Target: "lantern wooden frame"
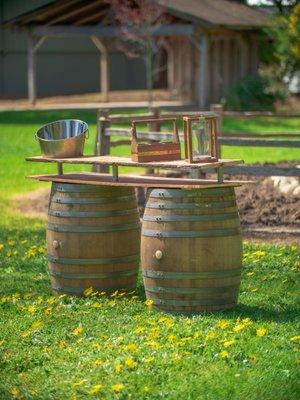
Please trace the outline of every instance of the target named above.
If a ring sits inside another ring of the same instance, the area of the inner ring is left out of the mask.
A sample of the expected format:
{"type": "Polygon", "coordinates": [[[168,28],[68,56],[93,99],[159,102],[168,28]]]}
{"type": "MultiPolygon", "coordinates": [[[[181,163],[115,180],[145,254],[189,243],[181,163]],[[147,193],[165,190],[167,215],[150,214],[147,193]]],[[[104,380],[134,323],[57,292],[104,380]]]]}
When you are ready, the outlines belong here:
{"type": "Polygon", "coordinates": [[[219,156],[218,151],[217,115],[212,113],[211,115],[187,116],[183,117],[184,137],[184,144],[185,158],[187,162],[194,163],[201,163],[214,162],[218,161],[219,156]],[[209,155],[205,156],[200,159],[194,156],[193,153],[192,130],[191,125],[193,121],[198,121],[203,118],[209,125],[209,133],[208,131],[209,139],[209,155]]]}

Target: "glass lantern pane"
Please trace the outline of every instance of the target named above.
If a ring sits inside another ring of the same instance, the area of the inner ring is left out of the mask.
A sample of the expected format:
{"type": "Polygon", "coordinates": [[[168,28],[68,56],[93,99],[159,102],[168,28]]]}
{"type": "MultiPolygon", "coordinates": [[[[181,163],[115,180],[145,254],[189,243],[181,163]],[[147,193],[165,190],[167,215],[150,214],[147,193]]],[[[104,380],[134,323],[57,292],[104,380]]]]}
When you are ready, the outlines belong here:
{"type": "Polygon", "coordinates": [[[191,121],[191,132],[192,140],[193,158],[201,160],[210,156],[210,152],[209,131],[209,121],[204,118],[199,118],[199,120],[191,121]]]}

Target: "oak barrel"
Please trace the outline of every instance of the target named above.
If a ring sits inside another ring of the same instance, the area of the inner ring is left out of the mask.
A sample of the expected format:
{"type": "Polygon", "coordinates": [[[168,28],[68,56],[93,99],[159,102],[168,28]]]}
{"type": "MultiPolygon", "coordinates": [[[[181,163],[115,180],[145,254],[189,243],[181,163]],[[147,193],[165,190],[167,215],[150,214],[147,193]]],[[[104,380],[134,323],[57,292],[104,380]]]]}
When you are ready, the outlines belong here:
{"type": "Polygon", "coordinates": [[[168,312],[190,314],[208,311],[224,310],[234,307],[237,302],[240,283],[242,258],[242,243],[239,219],[233,187],[214,188],[193,190],[161,189],[154,189],[148,190],[146,207],[143,219],[141,245],[141,264],[146,294],[147,298],[152,300],[154,307],[168,312]]]}
{"type": "Polygon", "coordinates": [[[118,290],[133,290],[136,285],[140,256],[140,224],[134,188],[57,183],[52,184],[48,213],[47,234],[47,247],[49,272],[53,291],[57,294],[63,294],[82,295],[85,289],[92,287],[96,291],[112,292],[118,290]]]}

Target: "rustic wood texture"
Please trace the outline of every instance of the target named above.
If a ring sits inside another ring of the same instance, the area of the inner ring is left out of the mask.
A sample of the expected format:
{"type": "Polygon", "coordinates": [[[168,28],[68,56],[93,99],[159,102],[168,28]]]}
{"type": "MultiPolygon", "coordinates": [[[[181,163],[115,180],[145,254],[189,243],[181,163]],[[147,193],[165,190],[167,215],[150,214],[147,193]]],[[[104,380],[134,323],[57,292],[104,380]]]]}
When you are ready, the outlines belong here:
{"type": "Polygon", "coordinates": [[[30,176],[27,178],[36,180],[69,183],[74,183],[92,185],[113,186],[136,187],[144,187],[149,188],[153,187],[172,188],[181,188],[192,189],[218,187],[231,187],[240,186],[243,184],[253,184],[253,181],[225,181],[219,184],[217,180],[197,179],[168,178],[153,176],[123,175],[118,177],[118,181],[114,181],[113,176],[107,174],[89,173],[81,172],[83,173],[69,173],[61,175],[36,175],[30,176]]]}
{"type": "Polygon", "coordinates": [[[136,121],[134,119],[132,122],[131,134],[132,136],[131,141],[131,159],[136,162],[166,161],[175,160],[180,160],[181,158],[179,137],[178,135],[177,118],[155,118],[153,119],[148,119],[136,121]],[[162,122],[172,122],[173,124],[172,143],[167,142],[144,144],[138,143],[137,133],[136,126],[139,123],[152,125],[152,128],[154,124],[159,124],[162,122]]]}
{"type": "Polygon", "coordinates": [[[135,288],[139,264],[140,246],[140,222],[133,188],[96,186],[60,183],[53,183],[51,191],[48,213],[47,236],[47,247],[50,277],[53,291],[57,294],[63,293],[77,295],[81,295],[85,289],[92,287],[96,291],[111,292],[117,290],[131,290],[135,288]]]}
{"type": "Polygon", "coordinates": [[[240,159],[221,159],[217,162],[207,163],[201,163],[193,164],[189,163],[184,160],[167,161],[149,162],[136,162],[127,157],[107,156],[86,156],[75,158],[66,158],[62,159],[52,158],[47,158],[40,156],[36,156],[34,157],[27,157],[26,160],[36,162],[56,162],[70,164],[84,164],[107,165],[129,166],[132,167],[145,167],[164,168],[169,169],[173,168],[186,169],[188,168],[201,169],[215,168],[240,164],[243,164],[244,161],[240,159]]]}
{"type": "Polygon", "coordinates": [[[143,219],[141,246],[141,262],[147,299],[152,299],[154,308],[173,313],[185,313],[189,314],[233,308],[236,304],[239,290],[242,259],[242,243],[238,213],[235,201],[234,188],[223,188],[214,189],[202,189],[193,191],[153,189],[148,191],[148,199],[143,219]]]}

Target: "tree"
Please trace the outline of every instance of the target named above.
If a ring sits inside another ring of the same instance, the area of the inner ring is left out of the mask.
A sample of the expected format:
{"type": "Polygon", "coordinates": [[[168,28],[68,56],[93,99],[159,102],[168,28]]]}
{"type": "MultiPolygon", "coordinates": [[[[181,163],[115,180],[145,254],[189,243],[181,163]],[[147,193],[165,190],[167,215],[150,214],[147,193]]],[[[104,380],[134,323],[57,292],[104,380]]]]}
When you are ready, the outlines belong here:
{"type": "Polygon", "coordinates": [[[152,0],[109,0],[112,9],[114,17],[120,28],[120,34],[117,43],[117,47],[128,57],[141,57],[145,63],[146,69],[146,82],[148,93],[148,98],[150,104],[152,100],[153,76],[153,58],[155,53],[158,49],[157,42],[153,37],[153,31],[159,28],[160,25],[168,22],[165,6],[158,3],[152,0]]]}
{"type": "Polygon", "coordinates": [[[262,70],[263,75],[271,82],[274,82],[270,87],[277,88],[280,83],[287,89],[295,74],[299,71],[300,67],[300,3],[298,3],[289,15],[284,15],[279,13],[271,19],[269,26],[265,30],[271,44],[271,51],[267,52],[269,60],[265,60],[267,65],[262,70]]]}

